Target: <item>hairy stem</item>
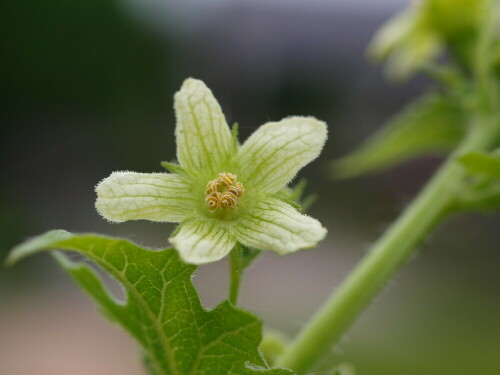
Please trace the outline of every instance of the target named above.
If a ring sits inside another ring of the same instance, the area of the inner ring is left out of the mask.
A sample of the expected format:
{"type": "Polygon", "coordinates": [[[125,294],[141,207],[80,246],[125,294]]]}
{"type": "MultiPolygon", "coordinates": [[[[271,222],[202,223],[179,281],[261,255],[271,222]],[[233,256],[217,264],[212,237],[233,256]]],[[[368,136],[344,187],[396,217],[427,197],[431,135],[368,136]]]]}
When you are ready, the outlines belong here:
{"type": "Polygon", "coordinates": [[[488,147],[494,138],[490,132],[483,131],[487,128],[474,127],[470,135],[458,149],[445,163],[420,194],[378,242],[374,246],[371,251],[351,273],[343,283],[319,310],[278,360],[277,365],[295,370],[299,374],[304,374],[334,343],[338,341],[382,287],[409,257],[425,237],[443,218],[453,198],[453,189],[463,177],[464,171],[455,161],[456,156],[472,150],[482,150],[488,147]]]}
{"type": "Polygon", "coordinates": [[[230,257],[230,278],[229,293],[228,300],[234,305],[236,305],[238,301],[240,287],[243,270],[241,266],[242,251],[241,247],[238,243],[231,252],[230,257]]]}

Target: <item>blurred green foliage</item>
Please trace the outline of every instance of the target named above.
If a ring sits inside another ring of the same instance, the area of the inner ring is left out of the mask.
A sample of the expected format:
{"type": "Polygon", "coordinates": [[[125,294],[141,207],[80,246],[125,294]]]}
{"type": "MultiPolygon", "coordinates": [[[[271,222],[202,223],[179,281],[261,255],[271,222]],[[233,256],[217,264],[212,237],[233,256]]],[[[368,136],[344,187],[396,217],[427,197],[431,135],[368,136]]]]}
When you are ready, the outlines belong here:
{"type": "Polygon", "coordinates": [[[478,36],[478,31],[481,24],[480,11],[486,0],[427,0],[413,2],[409,8],[397,15],[381,28],[375,36],[369,50],[370,55],[377,60],[388,60],[387,71],[389,77],[396,79],[403,79],[429,64],[433,64],[442,51],[446,51],[459,61],[464,68],[469,68],[472,64],[475,43],[478,36]]]}
{"type": "Polygon", "coordinates": [[[466,131],[466,117],[461,107],[453,97],[448,97],[441,94],[431,93],[418,100],[396,115],[374,135],[350,154],[332,164],[333,171],[340,178],[352,177],[366,173],[374,172],[391,167],[405,160],[423,155],[431,154],[444,155],[455,147],[462,139],[466,131]]]}

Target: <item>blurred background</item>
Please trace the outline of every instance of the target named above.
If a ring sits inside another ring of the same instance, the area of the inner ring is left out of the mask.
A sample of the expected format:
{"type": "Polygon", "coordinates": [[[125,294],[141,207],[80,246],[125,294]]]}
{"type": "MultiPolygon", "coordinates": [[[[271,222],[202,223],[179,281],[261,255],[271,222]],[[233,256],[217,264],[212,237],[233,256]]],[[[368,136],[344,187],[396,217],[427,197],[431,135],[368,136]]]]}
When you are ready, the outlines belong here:
{"type": "MultiPolygon", "coordinates": [[[[229,123],[239,122],[243,140],[261,124],[290,115],[313,115],[329,123],[330,138],[321,158],[302,171],[309,182],[309,192],[318,192],[320,201],[309,211],[329,228],[328,238],[316,249],[281,258],[273,254],[264,254],[246,274],[241,305],[262,316],[267,326],[293,335],[411,200],[440,163],[438,158],[420,159],[377,175],[337,182],[326,173],[325,163],[348,152],[412,99],[427,90],[431,83],[420,77],[402,85],[388,84],[380,67],[366,62],[364,50],[375,30],[392,15],[407,5],[405,0],[308,0],[209,0],[28,0],[0,2],[0,101],[2,180],[0,189],[1,261],[12,246],[32,236],[57,227],[76,232],[96,232],[126,237],[142,245],[163,249],[174,226],[144,222],[108,224],[94,210],[94,185],[115,170],[161,172],[160,161],[175,158],[173,94],[189,75],[204,80],[220,101],[229,123]]],[[[332,352],[332,363],[347,362],[354,366],[358,375],[496,375],[500,374],[500,257],[499,218],[463,214],[444,224],[386,288],[332,352]]],[[[107,322],[47,254],[30,258],[10,270],[0,267],[0,375],[118,374],[123,375],[144,374],[133,341],[117,327],[107,322]]],[[[200,268],[195,281],[200,287],[204,304],[212,308],[226,296],[227,264],[222,262],[200,268]]]]}

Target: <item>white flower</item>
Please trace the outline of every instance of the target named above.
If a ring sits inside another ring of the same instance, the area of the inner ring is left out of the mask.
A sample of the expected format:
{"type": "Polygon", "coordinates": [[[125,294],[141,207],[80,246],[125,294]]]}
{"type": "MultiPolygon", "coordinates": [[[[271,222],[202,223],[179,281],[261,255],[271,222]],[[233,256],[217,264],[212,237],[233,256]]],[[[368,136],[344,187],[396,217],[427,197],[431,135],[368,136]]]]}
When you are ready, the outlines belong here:
{"type": "Polygon", "coordinates": [[[170,240],[186,263],[200,264],[216,261],[228,254],[237,242],[249,247],[285,254],[313,247],[326,236],[326,229],[316,220],[300,213],[276,195],[297,173],[300,169],[318,156],[326,140],[327,133],[326,124],[311,117],[290,117],[277,122],[270,122],[262,126],[241,146],[229,128],[217,100],[203,82],[195,79],[187,79],[179,92],[175,95],[177,158],[180,165],[170,165],[169,169],[174,173],[151,173],[115,172],[96,186],[97,197],[96,207],[102,216],[111,221],[118,222],[140,219],[162,222],[179,222],[180,226],[170,240]]]}

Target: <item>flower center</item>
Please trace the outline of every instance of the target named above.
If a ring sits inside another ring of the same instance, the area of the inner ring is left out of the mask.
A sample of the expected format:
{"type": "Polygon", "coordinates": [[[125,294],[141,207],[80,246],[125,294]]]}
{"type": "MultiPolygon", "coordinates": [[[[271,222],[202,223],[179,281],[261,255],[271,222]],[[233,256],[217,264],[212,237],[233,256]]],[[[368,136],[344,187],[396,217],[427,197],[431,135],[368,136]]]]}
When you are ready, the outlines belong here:
{"type": "Polygon", "coordinates": [[[219,209],[231,207],[235,207],[245,190],[242,183],[236,181],[237,177],[236,175],[225,172],[219,174],[217,179],[208,182],[205,192],[206,195],[205,200],[210,210],[214,212],[219,209]]]}

